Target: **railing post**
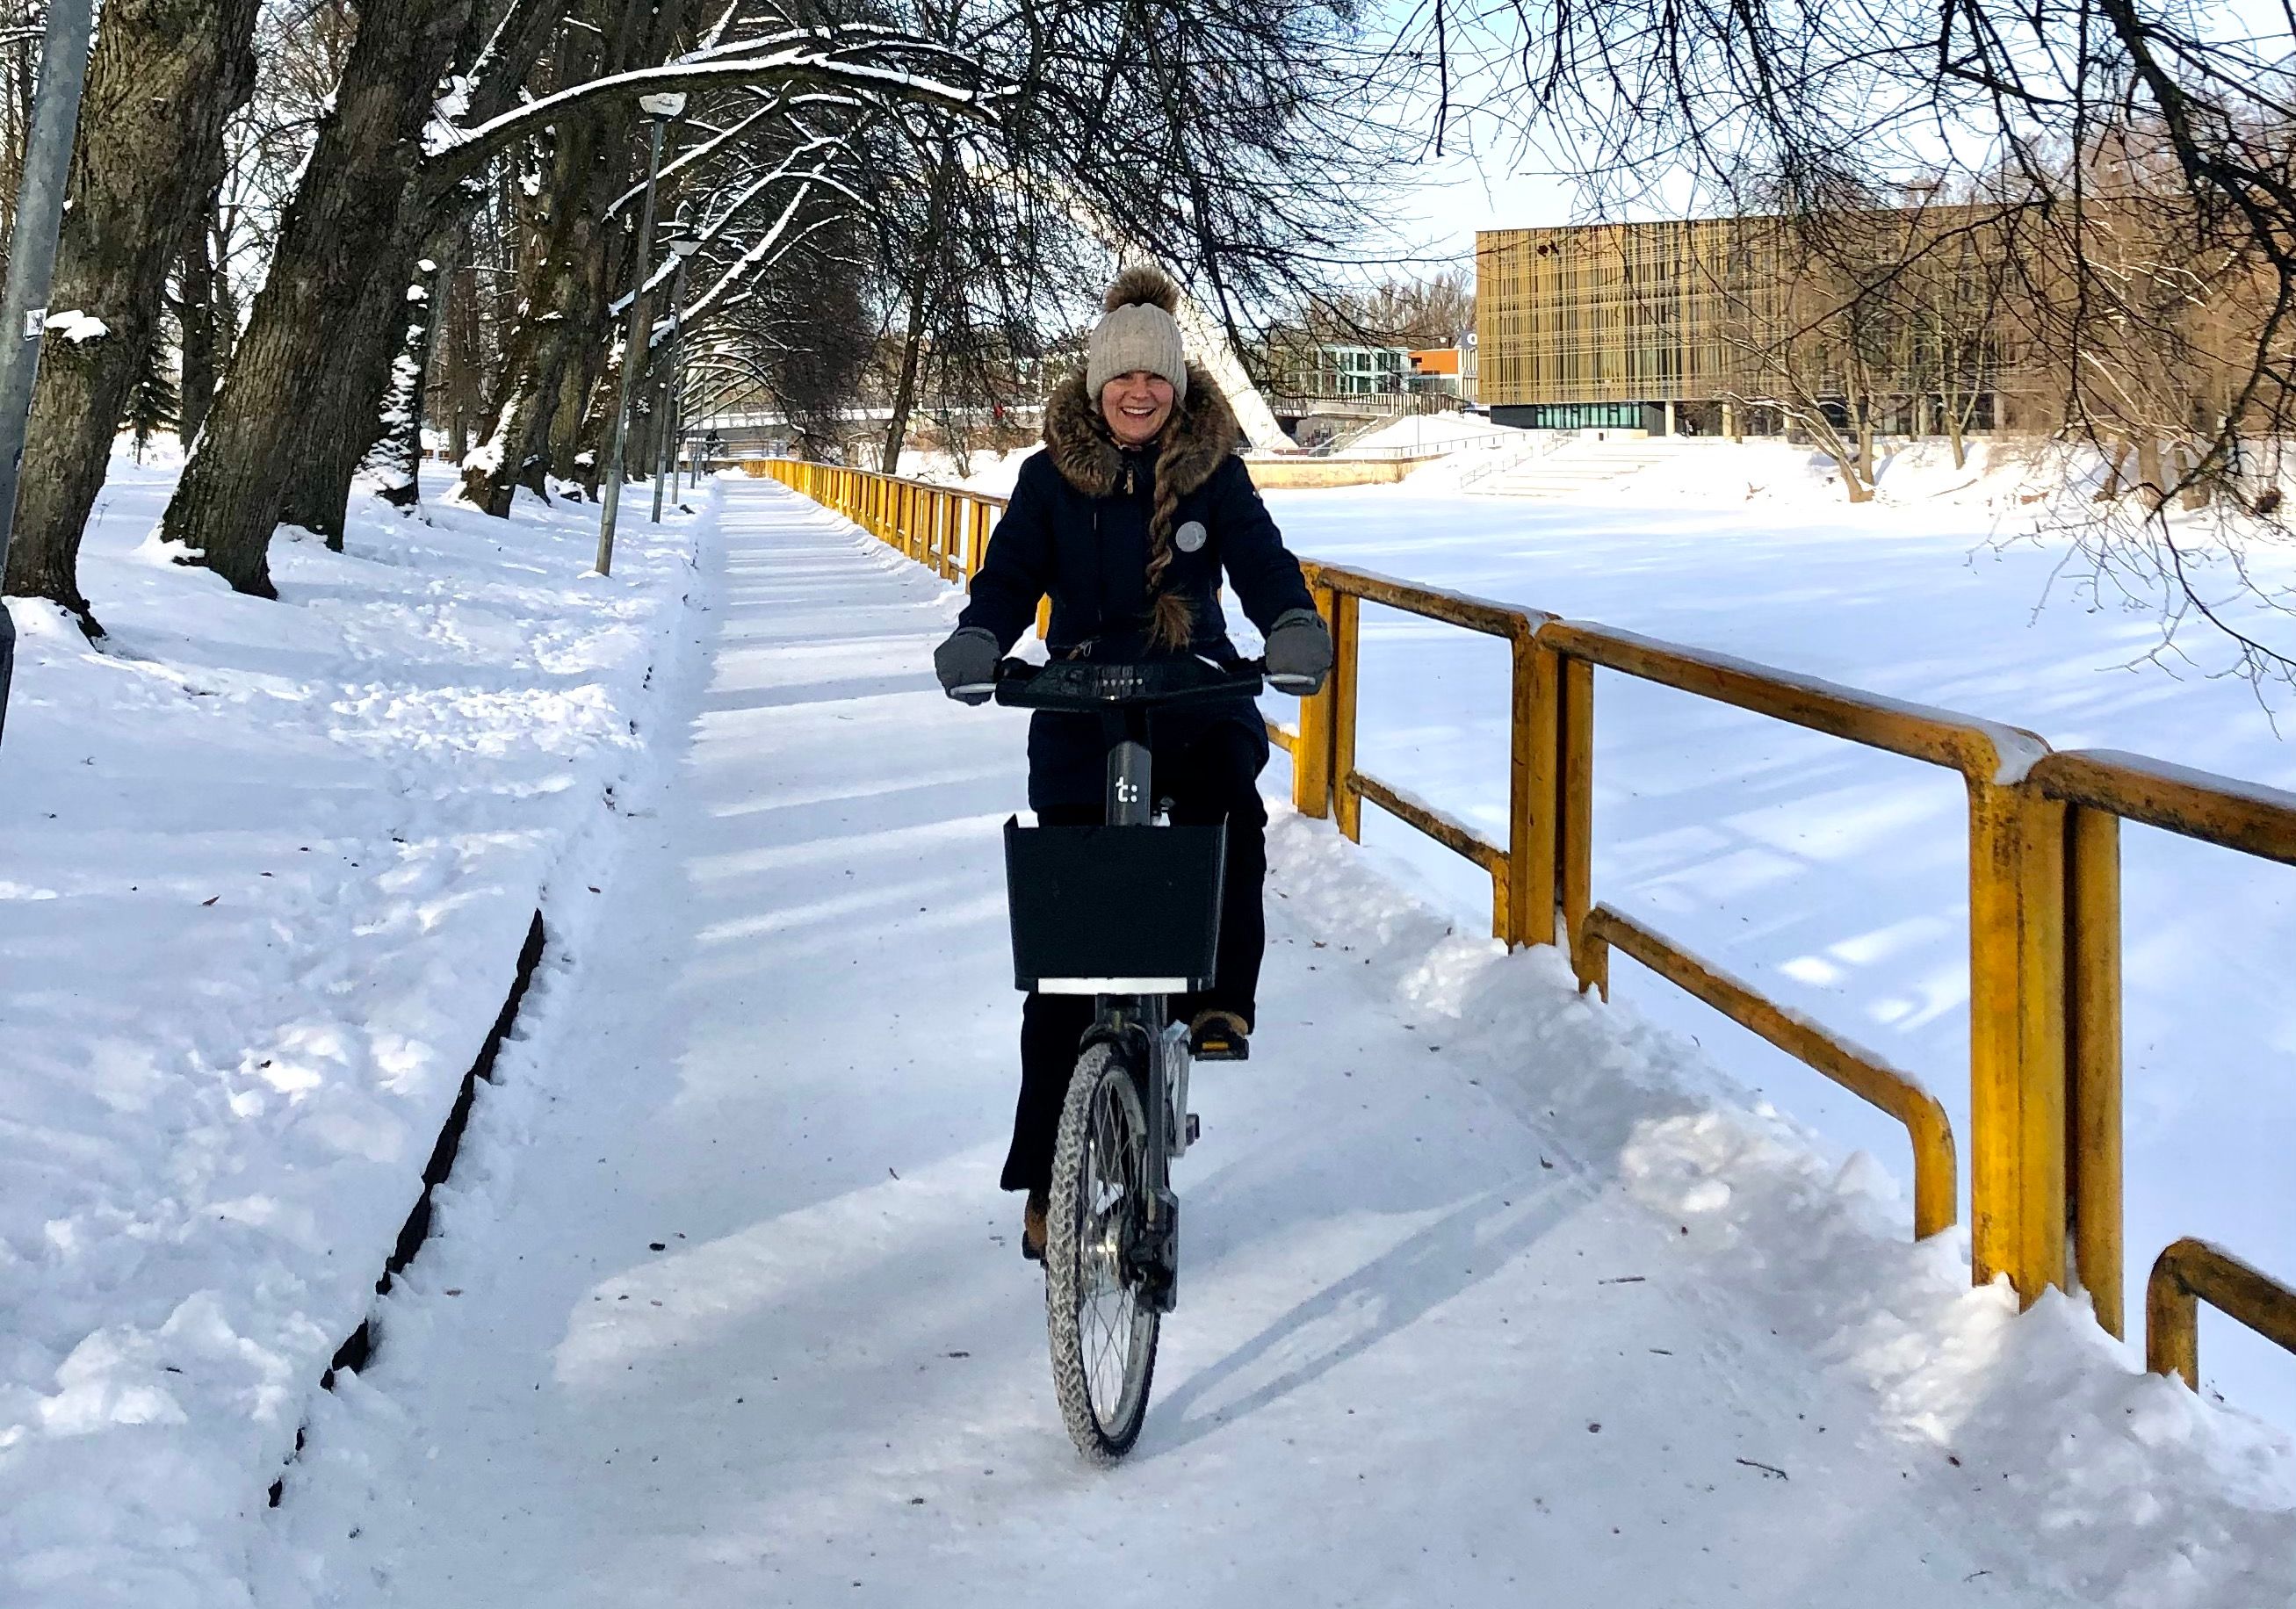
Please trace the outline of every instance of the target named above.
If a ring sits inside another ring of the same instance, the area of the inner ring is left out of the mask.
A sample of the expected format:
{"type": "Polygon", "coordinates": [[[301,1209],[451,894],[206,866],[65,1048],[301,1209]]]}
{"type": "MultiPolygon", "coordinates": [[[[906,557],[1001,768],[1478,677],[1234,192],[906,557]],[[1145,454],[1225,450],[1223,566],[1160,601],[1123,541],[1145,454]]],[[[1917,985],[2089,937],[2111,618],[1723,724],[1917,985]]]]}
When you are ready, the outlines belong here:
{"type": "Polygon", "coordinates": [[[2068,1189],[2075,1245],[2074,1272],[2091,1299],[2096,1322],[2118,1338],[2125,1334],[2122,1174],[2122,935],[2119,818],[2109,812],[2075,806],[2067,808],[2066,1047],[2070,1091],[2067,1145],[2068,1189]]]}
{"type": "MultiPolygon", "coordinates": [[[[1336,641],[1334,674],[1318,694],[1300,702],[1299,734],[1292,750],[1294,805],[1302,816],[1320,819],[1329,817],[1332,726],[1332,705],[1335,694],[1336,641]]],[[[1313,600],[1329,628],[1335,620],[1334,595],[1330,587],[1316,580],[1311,568],[1309,577],[1313,600]]]]}
{"type": "Polygon", "coordinates": [[[2181,1240],[2164,1250],[2157,1260],[2147,1285],[2145,1340],[2147,1372],[2178,1375],[2189,1389],[2198,1391],[2200,1379],[2197,1344],[2197,1301],[2195,1294],[2178,1275],[2178,1254],[2194,1242],[2181,1240]]]}
{"type": "Polygon", "coordinates": [[[1562,938],[1573,964],[1582,993],[1596,981],[1582,935],[1592,904],[1594,665],[1585,660],[1561,658],[1562,693],[1559,715],[1558,759],[1560,808],[1556,812],[1562,938]]]}
{"type": "Polygon", "coordinates": [[[2065,809],[2028,785],[1971,779],[1971,1101],[1972,1269],[1979,1285],[2005,1273],[2026,1307],[2049,1285],[2065,1286],[2067,1203],[2064,933],[2065,809]]]}
{"type": "Polygon", "coordinates": [[[1355,785],[1357,702],[1360,663],[1360,599],[1348,593],[1336,592],[1333,598],[1334,664],[1330,685],[1331,753],[1331,787],[1334,821],[1341,833],[1351,841],[1360,841],[1361,794],[1355,785]]]}
{"type": "Polygon", "coordinates": [[[1557,778],[1561,687],[1557,656],[1538,646],[1534,623],[1525,620],[1512,639],[1510,792],[1507,873],[1504,907],[1497,936],[1511,947],[1554,944],[1556,937],[1557,873],[1555,815],[1560,798],[1557,778]]]}

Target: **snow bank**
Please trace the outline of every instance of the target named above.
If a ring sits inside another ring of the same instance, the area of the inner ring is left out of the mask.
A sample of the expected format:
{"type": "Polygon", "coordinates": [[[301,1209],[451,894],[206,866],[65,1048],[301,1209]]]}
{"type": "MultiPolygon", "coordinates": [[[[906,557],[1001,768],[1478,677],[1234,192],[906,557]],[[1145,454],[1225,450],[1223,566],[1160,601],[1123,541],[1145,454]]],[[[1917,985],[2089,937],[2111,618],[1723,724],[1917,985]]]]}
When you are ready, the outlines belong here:
{"type": "Polygon", "coordinates": [[[595,511],[524,500],[511,523],[439,505],[406,518],[361,498],[345,554],[283,534],[273,556],[281,603],[246,599],[143,546],[173,473],[119,460],[90,531],[81,579],[111,636],[99,652],[53,608],[15,602],[20,653],[0,791],[0,1598],[12,1606],[242,1605],[250,1533],[331,1355],[360,1320],[460,1080],[499,1009],[535,906],[590,897],[554,882],[573,842],[611,811],[644,750],[650,681],[678,625],[691,551],[716,497],[660,531],[627,521],[615,576],[590,574],[595,511]]]}
{"type": "MultiPolygon", "coordinates": [[[[1665,1280],[1704,1293],[1714,1318],[1706,1345],[1731,1349],[1733,1325],[1763,1329],[1809,1357],[1819,1391],[1829,1386],[1871,1408],[1873,1433],[1906,1462],[1905,1502],[1981,1552],[2019,1561],[2023,1584],[2118,1609],[2259,1609],[2296,1601],[2296,1446],[2287,1435],[2142,1371],[2074,1304],[2054,1294],[2021,1319],[2007,1284],[1972,1288],[1966,1227],[1913,1244],[1907,1200],[1871,1155],[1831,1161],[1818,1138],[1718,1071],[1692,1041],[1647,1024],[1636,1012],[1578,996],[1565,962],[1552,949],[1510,954],[1398,893],[1368,858],[1329,828],[1278,808],[1271,830],[1271,873],[1292,921],[1349,942],[1370,989],[1394,979],[1398,997],[1447,1055],[1499,1064],[1570,1159],[1615,1176],[1626,1196],[1669,1228],[1665,1280]]],[[[1775,1415],[1777,1405],[1748,1390],[1747,1410],[1775,1415]]]]}
{"type": "MultiPolygon", "coordinates": [[[[1960,484],[1941,446],[1890,461],[1881,502],[1851,508],[1801,450],[1773,442],[1687,442],[1637,479],[1670,493],[1596,486],[1569,501],[1429,494],[1416,485],[1270,497],[1290,543],[1301,554],[1591,620],[1917,704],[1948,706],[2038,732],[2056,747],[2124,749],[2286,790],[2296,786],[2285,694],[2259,695],[2234,675],[2222,641],[2188,630],[2167,666],[2145,663],[2161,641],[2152,597],[2087,584],[2065,537],[2033,538],[2024,462],[1987,455],[1980,487],[1923,500],[1888,488],[1960,484]]],[[[1969,1129],[1967,798],[1951,774],[1605,671],[1596,678],[1595,893],[1908,1071],[1945,1102],[1966,1154],[1969,1129]]],[[[2296,1274],[2285,1137],[2296,1126],[2296,1081],[2256,1073],[2296,1045],[2296,1003],[2284,963],[2296,943],[2296,871],[2144,829],[2124,833],[2128,1288],[2134,1304],[2155,1253],[2185,1234],[2213,1239],[2284,1278],[2296,1274]]],[[[1497,839],[1507,819],[1507,663],[1504,644],[1366,605],[1358,744],[1362,766],[1497,839]]],[[[1840,1151],[1866,1150],[1905,1178],[1905,1143],[1888,1118],[1629,963],[1617,969],[1618,997],[1702,1045],[1726,1070],[1820,1129],[1840,1151]]],[[[2296,1359],[2234,1326],[2204,1319],[2203,1383],[2296,1431],[2296,1359]]],[[[1488,879],[1449,852],[1367,809],[1366,840],[1461,920],[1487,921],[1488,879]]],[[[2296,579],[2258,553],[2252,572],[2270,583],[2296,579]]]]}

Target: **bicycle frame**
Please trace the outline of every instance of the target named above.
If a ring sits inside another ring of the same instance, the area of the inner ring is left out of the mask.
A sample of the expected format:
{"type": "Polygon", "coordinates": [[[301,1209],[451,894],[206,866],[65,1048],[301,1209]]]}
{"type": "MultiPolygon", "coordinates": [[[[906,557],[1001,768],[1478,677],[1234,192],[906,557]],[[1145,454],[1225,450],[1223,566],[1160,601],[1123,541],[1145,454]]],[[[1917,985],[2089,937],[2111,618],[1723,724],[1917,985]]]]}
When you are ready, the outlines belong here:
{"type": "Polygon", "coordinates": [[[1095,996],[1095,1021],[1082,1045],[1105,1044],[1122,1060],[1141,1097],[1147,1129],[1138,1220],[1125,1226],[1120,1254],[1136,1278],[1141,1300],[1158,1313],[1172,1310],[1177,1293],[1178,1203],[1170,1184],[1170,1162],[1186,1148],[1185,1113],[1174,1111],[1174,1094],[1185,1088],[1186,1030],[1171,1022],[1171,995],[1208,985],[1215,961],[1224,833],[1200,827],[1169,827],[1132,838],[1135,849],[1162,840],[1157,856],[1119,864],[1142,874],[1099,887],[1053,849],[1053,833],[1157,827],[1149,726],[1152,710],[1177,703],[1258,694],[1266,670],[1257,661],[1235,667],[1202,660],[1129,666],[1068,661],[1036,668],[1009,660],[1000,665],[993,694],[1001,704],[1099,715],[1108,748],[1103,828],[1022,828],[1007,822],[1008,876],[1014,880],[1016,982],[1023,988],[1095,996]],[[1162,898],[1132,891],[1186,887],[1191,877],[1202,877],[1208,922],[1191,930],[1185,908],[1171,932],[1157,932],[1152,924],[1116,930],[1127,943],[1094,948],[1084,935],[1059,948],[1056,965],[1040,943],[1026,942],[1020,891],[1030,858],[1065,882],[1071,903],[1162,898]],[[1211,855],[1164,855],[1187,834],[1213,833],[1211,855]],[[1094,992],[1101,983],[1130,986],[1130,992],[1094,992]]]}
{"type": "MultiPolygon", "coordinates": [[[[1136,1241],[1128,1235],[1124,1253],[1142,1279],[1142,1296],[1160,1311],[1171,1312],[1177,1301],[1178,1203],[1168,1177],[1174,1141],[1165,1038],[1169,1025],[1169,997],[1152,994],[1097,996],[1095,1023],[1084,1043],[1107,1042],[1119,1052],[1138,1083],[1149,1129],[1142,1195],[1146,1208],[1136,1241]]],[[[1144,827],[1154,825],[1152,758],[1146,741],[1147,711],[1136,707],[1103,712],[1111,742],[1107,762],[1104,821],[1111,826],[1144,827]]]]}

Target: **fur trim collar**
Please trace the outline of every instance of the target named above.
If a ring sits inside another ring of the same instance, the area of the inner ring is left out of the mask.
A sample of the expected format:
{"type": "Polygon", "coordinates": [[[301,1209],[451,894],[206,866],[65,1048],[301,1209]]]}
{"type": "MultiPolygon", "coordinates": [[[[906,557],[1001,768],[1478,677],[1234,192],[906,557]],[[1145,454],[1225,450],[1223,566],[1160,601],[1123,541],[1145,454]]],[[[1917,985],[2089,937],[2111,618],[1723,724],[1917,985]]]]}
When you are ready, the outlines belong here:
{"type": "MultiPolygon", "coordinates": [[[[1193,362],[1188,366],[1188,387],[1163,435],[1154,464],[1157,485],[1177,497],[1201,488],[1240,443],[1242,433],[1229,404],[1207,371],[1193,362]]],[[[1122,468],[1121,456],[1081,377],[1072,375],[1057,386],[1046,403],[1043,438],[1057,469],[1073,488],[1089,497],[1105,497],[1115,492],[1122,468]]]]}

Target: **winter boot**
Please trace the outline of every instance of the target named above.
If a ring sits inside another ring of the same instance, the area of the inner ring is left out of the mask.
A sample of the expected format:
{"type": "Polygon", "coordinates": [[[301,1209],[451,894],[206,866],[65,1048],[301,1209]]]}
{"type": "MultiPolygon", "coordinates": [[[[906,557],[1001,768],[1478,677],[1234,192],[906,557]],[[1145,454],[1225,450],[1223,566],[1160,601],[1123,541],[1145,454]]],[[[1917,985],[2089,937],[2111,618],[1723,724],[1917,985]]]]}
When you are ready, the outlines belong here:
{"type": "Polygon", "coordinates": [[[1025,1260],[1034,1262],[1043,1261],[1047,1234],[1048,1192],[1039,1190],[1029,1192],[1026,1198],[1021,1250],[1025,1260]]]}
{"type": "Polygon", "coordinates": [[[1250,1027],[1234,1012],[1220,1009],[1208,1009],[1196,1014],[1191,1025],[1191,1055],[1197,1061],[1240,1061],[1248,1059],[1250,1027]]]}

